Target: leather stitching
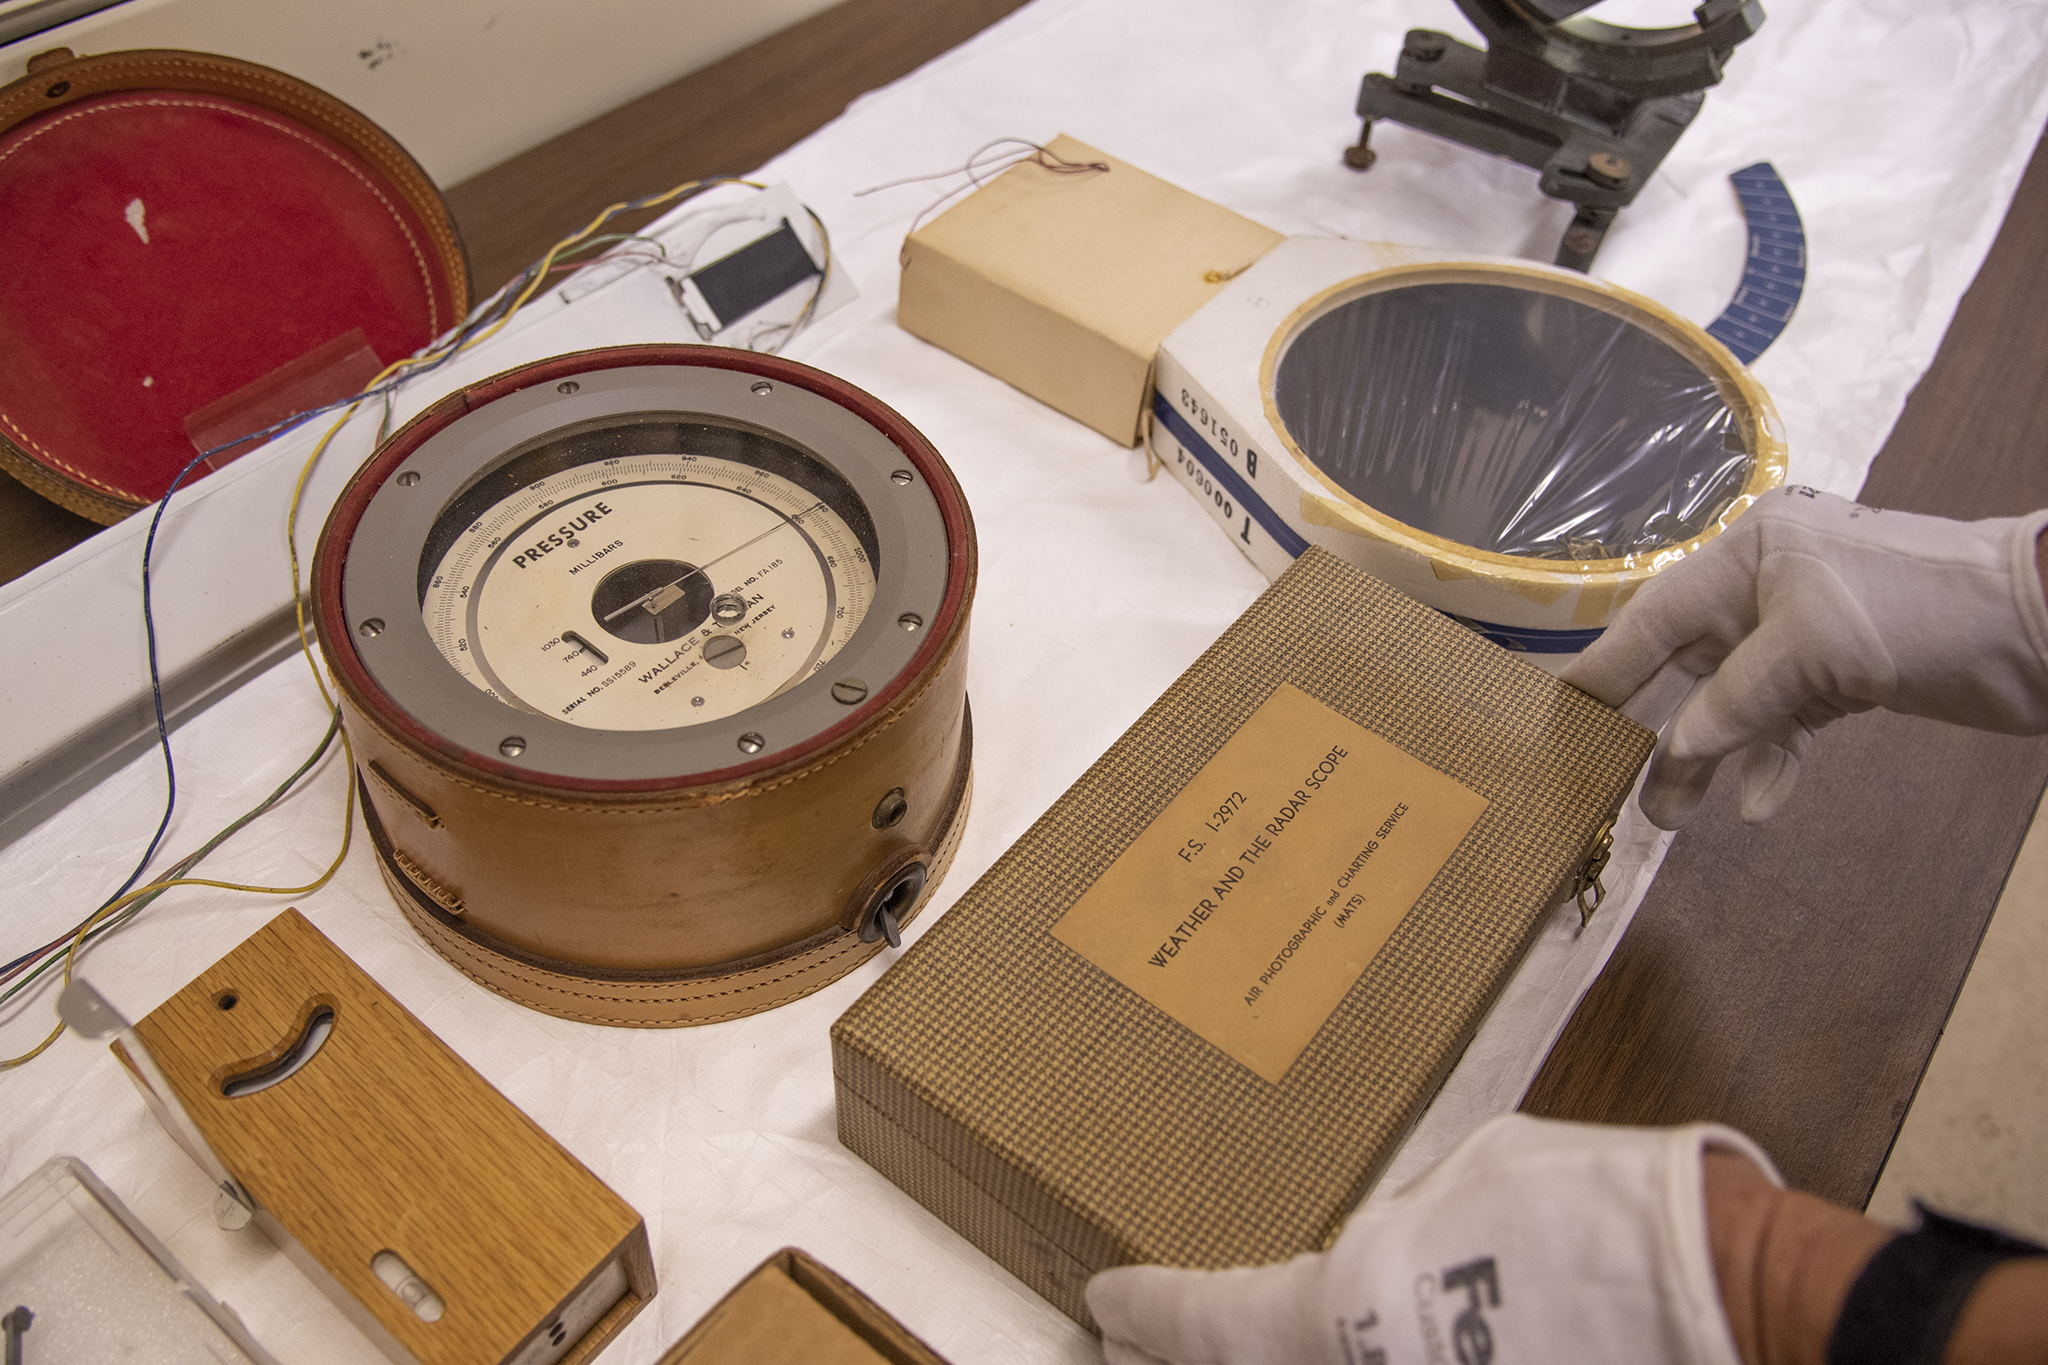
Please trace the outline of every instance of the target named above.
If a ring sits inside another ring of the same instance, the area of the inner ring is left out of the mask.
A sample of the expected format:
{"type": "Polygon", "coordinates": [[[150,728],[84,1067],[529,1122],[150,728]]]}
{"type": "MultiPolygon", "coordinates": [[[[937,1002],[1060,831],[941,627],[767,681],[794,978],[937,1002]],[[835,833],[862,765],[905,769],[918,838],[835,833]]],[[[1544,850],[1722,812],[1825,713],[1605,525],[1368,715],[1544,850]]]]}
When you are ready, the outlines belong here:
{"type": "MultiPolygon", "coordinates": [[[[495,956],[425,915],[417,914],[403,888],[395,885],[389,862],[379,857],[378,866],[402,913],[443,958],[469,979],[496,994],[505,994],[504,983],[509,980],[530,988],[535,998],[511,997],[528,1006],[577,1021],[619,1026],[663,1026],[714,1023],[753,1015],[812,994],[840,979],[847,971],[881,950],[881,943],[864,944],[849,930],[831,942],[841,945],[777,975],[720,989],[663,993],[658,986],[638,994],[611,994],[571,988],[576,979],[495,956]],[[655,1007],[680,1005],[763,991],[788,981],[824,970],[850,954],[859,954],[858,960],[790,994],[716,1014],[661,1018],[602,1015],[562,1007],[560,998],[655,1007]]],[[[932,862],[937,871],[904,924],[909,924],[931,902],[964,834],[972,785],[971,773],[948,832],[932,862]]],[[[776,970],[772,965],[747,969],[752,972],[776,970]]],[[[730,981],[745,974],[734,973],[719,980],[730,981]]]]}
{"type": "MultiPolygon", "coordinates": [[[[251,64],[197,54],[156,54],[140,59],[113,56],[81,58],[63,68],[68,78],[91,83],[75,100],[119,92],[136,81],[151,78],[216,83],[268,103],[300,112],[309,125],[332,129],[340,141],[377,166],[396,185],[410,186],[412,193],[406,197],[440,203],[438,192],[422,170],[376,125],[351,106],[285,74],[251,64]]],[[[447,265],[456,263],[461,256],[443,206],[443,217],[422,212],[429,232],[440,245],[447,265]]],[[[0,132],[4,132],[37,115],[43,102],[27,97],[17,99],[18,113],[0,107],[0,132]]],[[[193,91],[202,98],[208,91],[193,91]]]]}
{"type": "MultiPolygon", "coordinates": [[[[758,992],[823,969],[848,954],[865,949],[869,954],[880,949],[857,941],[772,978],[711,991],[624,995],[572,989],[563,983],[574,979],[530,976],[490,964],[464,945],[461,956],[496,971],[500,978],[517,981],[547,998],[565,996],[575,999],[616,1004],[678,1005],[758,992]]],[[[713,1022],[760,1013],[763,1007],[758,1002],[750,1007],[713,1015],[694,1016],[695,1022],[713,1022]]],[[[646,1018],[611,1017],[581,1013],[567,1016],[607,1024],[648,1023],[646,1018]]],[[[838,979],[836,974],[776,1003],[797,999],[838,979]]],[[[489,987],[490,980],[465,970],[465,974],[489,987]]]]}
{"type": "MultiPolygon", "coordinates": [[[[494,963],[468,941],[443,929],[439,924],[411,913],[402,897],[399,906],[439,953],[468,978],[496,994],[504,994],[503,983],[511,980],[532,989],[536,998],[520,999],[521,1003],[569,1018],[598,1024],[639,1026],[718,1022],[752,1015],[779,1004],[799,999],[837,980],[844,972],[830,975],[780,999],[711,1015],[694,1015],[686,1019],[613,1016],[570,1010],[559,1005],[559,997],[618,1004],[677,1005],[757,992],[824,969],[846,955],[865,950],[864,956],[879,952],[881,944],[865,945],[851,934],[843,935],[850,942],[773,977],[715,990],[624,995],[572,989],[562,983],[574,980],[551,973],[515,970],[509,960],[494,963]]],[[[380,858],[379,865],[388,882],[390,875],[380,858]]]]}

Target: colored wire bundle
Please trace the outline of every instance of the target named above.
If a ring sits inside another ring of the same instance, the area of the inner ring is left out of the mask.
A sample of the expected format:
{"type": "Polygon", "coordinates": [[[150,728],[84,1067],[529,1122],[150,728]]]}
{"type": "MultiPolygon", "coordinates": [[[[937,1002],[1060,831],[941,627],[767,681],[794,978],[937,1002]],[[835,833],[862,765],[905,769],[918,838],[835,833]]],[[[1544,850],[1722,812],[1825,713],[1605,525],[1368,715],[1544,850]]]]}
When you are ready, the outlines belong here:
{"type": "MultiPolygon", "coordinates": [[[[303,887],[259,887],[186,876],[201,861],[240,830],[283,800],[326,753],[340,732],[339,710],[331,713],[329,727],[313,751],[286,780],[249,811],[231,823],[200,848],[168,868],[165,875],[138,889],[129,889],[146,865],[148,854],[130,875],[124,886],[68,934],[19,957],[0,970],[0,1008],[5,1006],[61,961],[65,982],[70,980],[77,955],[85,946],[120,928],[164,892],[176,886],[197,885],[281,895],[307,894],[325,884],[335,874],[347,852],[348,840],[345,833],[342,850],[321,877],[303,887]]],[[[56,1041],[66,1027],[60,1022],[41,1042],[24,1054],[0,1061],[0,1069],[11,1069],[32,1060],[56,1041]]],[[[353,821],[353,789],[351,784],[348,820],[353,821]]]]}
{"type": "MultiPolygon", "coordinates": [[[[416,354],[387,366],[359,393],[293,416],[200,453],[180,470],[158,502],[147,534],[142,561],[143,614],[154,719],[167,782],[164,810],[148,846],[118,890],[68,932],[0,967],[0,1010],[5,1008],[61,961],[63,980],[70,981],[81,950],[124,926],[165,891],[182,885],[270,895],[307,895],[321,888],[338,872],[349,851],[354,819],[355,783],[348,781],[341,847],[322,875],[301,887],[263,886],[188,876],[204,858],[291,793],[340,739],[350,772],[354,761],[338,706],[319,668],[305,614],[296,526],[305,488],[331,442],[366,402],[383,404],[377,440],[388,434],[394,393],[403,385],[438,368],[500,332],[556,272],[590,263],[574,259],[598,248],[626,242],[652,242],[656,252],[628,252],[653,262],[667,259],[659,240],[636,234],[592,235],[616,215],[659,206],[720,184],[739,184],[765,191],[763,184],[735,176],[690,181],[661,193],[612,204],[473,309],[460,326],[416,354]],[[136,886],[163,843],[177,804],[176,772],[165,715],[152,596],[155,540],[172,497],[196,468],[216,455],[341,410],[302,465],[288,506],[286,529],[292,594],[301,649],[329,711],[328,729],[310,755],[267,797],[157,877],[136,886]]],[[[781,342],[786,343],[813,315],[831,267],[830,240],[814,211],[825,260],[818,287],[781,342]]],[[[25,1064],[50,1047],[65,1031],[62,1021],[38,1044],[23,1054],[0,1060],[0,1072],[25,1064]]]]}

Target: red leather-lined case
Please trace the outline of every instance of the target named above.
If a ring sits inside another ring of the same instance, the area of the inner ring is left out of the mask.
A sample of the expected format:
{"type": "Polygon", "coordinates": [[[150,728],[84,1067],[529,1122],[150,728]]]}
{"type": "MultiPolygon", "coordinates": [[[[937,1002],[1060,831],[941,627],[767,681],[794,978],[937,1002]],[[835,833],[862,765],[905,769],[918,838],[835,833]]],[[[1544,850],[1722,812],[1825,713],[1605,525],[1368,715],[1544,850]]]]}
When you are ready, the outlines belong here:
{"type": "MultiPolygon", "coordinates": [[[[129,51],[76,59],[63,49],[36,57],[25,78],[0,90],[0,286],[0,467],[70,509],[109,523],[158,498],[193,457],[301,411],[358,391],[378,370],[459,324],[469,305],[468,265],[459,237],[431,179],[391,137],[347,104],[278,71],[229,58],[181,51],[129,51]]],[[[187,482],[256,447],[244,440],[206,461],[187,482]]]]}

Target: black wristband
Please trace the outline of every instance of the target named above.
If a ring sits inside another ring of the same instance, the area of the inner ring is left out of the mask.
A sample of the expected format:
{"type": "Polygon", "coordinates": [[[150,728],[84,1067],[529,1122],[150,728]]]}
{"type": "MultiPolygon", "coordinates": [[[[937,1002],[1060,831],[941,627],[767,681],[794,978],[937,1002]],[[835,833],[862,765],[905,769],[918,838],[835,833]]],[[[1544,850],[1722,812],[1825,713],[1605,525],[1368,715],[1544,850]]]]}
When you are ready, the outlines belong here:
{"type": "Polygon", "coordinates": [[[1968,1297],[1988,1272],[2006,1260],[2048,1254],[2048,1248],[1998,1231],[1941,1215],[1914,1201],[1922,1222],[1915,1231],[1900,1235],[1879,1249],[1851,1286],[1828,1343],[1827,1365],[1939,1365],[1968,1297]]]}

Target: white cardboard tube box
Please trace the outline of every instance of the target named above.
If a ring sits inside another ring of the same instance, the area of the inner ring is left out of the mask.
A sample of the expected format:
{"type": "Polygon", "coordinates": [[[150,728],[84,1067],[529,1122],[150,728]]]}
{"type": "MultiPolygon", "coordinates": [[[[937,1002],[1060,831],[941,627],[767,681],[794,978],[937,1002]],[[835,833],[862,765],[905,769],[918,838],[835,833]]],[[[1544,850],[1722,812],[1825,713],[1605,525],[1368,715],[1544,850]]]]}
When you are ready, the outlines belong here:
{"type": "Polygon", "coordinates": [[[1288,238],[1169,334],[1158,355],[1150,441],[1152,451],[1211,513],[1231,540],[1271,579],[1310,545],[1319,545],[1547,668],[1559,669],[1597,636],[1610,618],[1652,574],[1702,547],[1760,494],[1785,480],[1786,456],[1781,424],[1764,390],[1718,341],[1654,301],[1577,273],[1514,259],[1461,256],[1418,248],[1335,239],[1288,238]],[[1310,459],[1285,426],[1275,402],[1275,375],[1293,341],[1315,320],[1365,294],[1433,282],[1494,284],[1569,299],[1625,321],[1669,346],[1713,383],[1749,460],[1737,493],[1715,509],[1698,532],[1614,557],[1541,558],[1466,545],[1397,520],[1363,501],[1310,459]]]}

